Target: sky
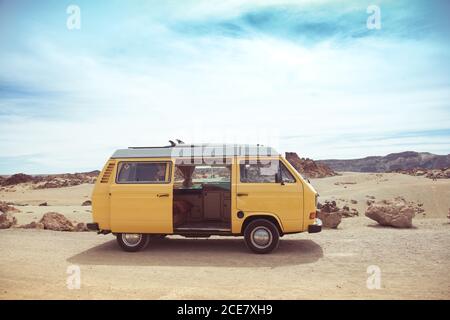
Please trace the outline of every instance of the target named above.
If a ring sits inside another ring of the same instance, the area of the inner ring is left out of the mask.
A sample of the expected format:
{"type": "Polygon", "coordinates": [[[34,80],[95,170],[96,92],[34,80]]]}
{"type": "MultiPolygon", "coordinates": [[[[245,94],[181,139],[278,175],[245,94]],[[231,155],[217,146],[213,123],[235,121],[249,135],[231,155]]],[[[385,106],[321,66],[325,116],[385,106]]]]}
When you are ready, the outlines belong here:
{"type": "Polygon", "coordinates": [[[115,149],[133,146],[152,146],[167,145],[169,139],[180,139],[189,143],[258,143],[275,147],[279,152],[294,151],[301,156],[317,159],[340,159],[379,155],[409,150],[442,154],[450,154],[450,3],[444,0],[418,1],[280,1],[232,0],[136,1],[100,0],[96,1],[0,0],[0,173],[59,173],[100,169],[115,149]],[[379,28],[368,28],[375,17],[371,5],[379,7],[379,28]]]}

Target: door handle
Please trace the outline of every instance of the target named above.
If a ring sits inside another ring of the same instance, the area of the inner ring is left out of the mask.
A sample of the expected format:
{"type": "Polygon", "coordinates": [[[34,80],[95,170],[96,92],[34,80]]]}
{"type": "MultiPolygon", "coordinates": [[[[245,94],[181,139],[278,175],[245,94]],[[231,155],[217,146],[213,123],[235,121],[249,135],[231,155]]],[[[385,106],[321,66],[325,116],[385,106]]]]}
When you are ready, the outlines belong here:
{"type": "Polygon", "coordinates": [[[167,193],[159,193],[158,192],[157,197],[169,197],[169,194],[167,193]]]}
{"type": "Polygon", "coordinates": [[[248,196],[248,193],[237,193],[237,196],[248,196]]]}

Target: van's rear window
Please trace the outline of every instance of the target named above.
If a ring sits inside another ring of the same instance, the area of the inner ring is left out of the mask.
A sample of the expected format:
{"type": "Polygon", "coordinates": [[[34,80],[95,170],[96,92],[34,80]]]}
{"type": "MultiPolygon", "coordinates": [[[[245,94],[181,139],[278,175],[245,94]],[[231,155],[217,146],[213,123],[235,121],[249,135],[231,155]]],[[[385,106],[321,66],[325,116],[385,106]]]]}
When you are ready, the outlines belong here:
{"type": "Polygon", "coordinates": [[[138,162],[120,162],[118,170],[117,181],[119,183],[161,183],[169,181],[169,175],[167,171],[167,163],[138,162]]]}

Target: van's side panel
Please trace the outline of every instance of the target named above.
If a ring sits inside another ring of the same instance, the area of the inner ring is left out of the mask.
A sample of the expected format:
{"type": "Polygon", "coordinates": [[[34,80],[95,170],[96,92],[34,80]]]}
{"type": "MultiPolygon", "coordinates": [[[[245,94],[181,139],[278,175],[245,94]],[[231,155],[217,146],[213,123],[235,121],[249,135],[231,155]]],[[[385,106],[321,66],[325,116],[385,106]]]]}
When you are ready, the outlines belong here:
{"type": "Polygon", "coordinates": [[[111,216],[111,231],[119,233],[152,233],[173,234],[173,217],[172,213],[173,203],[173,161],[168,158],[153,158],[145,159],[141,158],[139,159],[117,159],[118,164],[122,161],[131,162],[168,162],[171,171],[171,177],[170,182],[152,183],[118,183],[115,176],[110,188],[111,216]]]}
{"type": "Polygon", "coordinates": [[[100,230],[110,230],[110,202],[109,198],[110,186],[111,183],[114,179],[116,172],[116,161],[110,159],[103,168],[96,181],[91,198],[92,200],[92,209],[93,221],[99,224],[100,230]]]}

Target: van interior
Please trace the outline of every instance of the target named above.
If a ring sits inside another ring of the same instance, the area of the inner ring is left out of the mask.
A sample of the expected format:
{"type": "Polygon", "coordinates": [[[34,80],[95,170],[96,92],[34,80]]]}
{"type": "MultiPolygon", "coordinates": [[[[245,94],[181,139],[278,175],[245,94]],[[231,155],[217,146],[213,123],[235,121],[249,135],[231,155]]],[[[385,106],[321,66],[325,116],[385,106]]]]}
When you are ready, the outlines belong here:
{"type": "Polygon", "coordinates": [[[173,225],[174,231],[180,232],[201,231],[227,232],[231,230],[231,164],[223,163],[218,164],[203,161],[200,163],[176,163],[173,196],[173,225]]]}

